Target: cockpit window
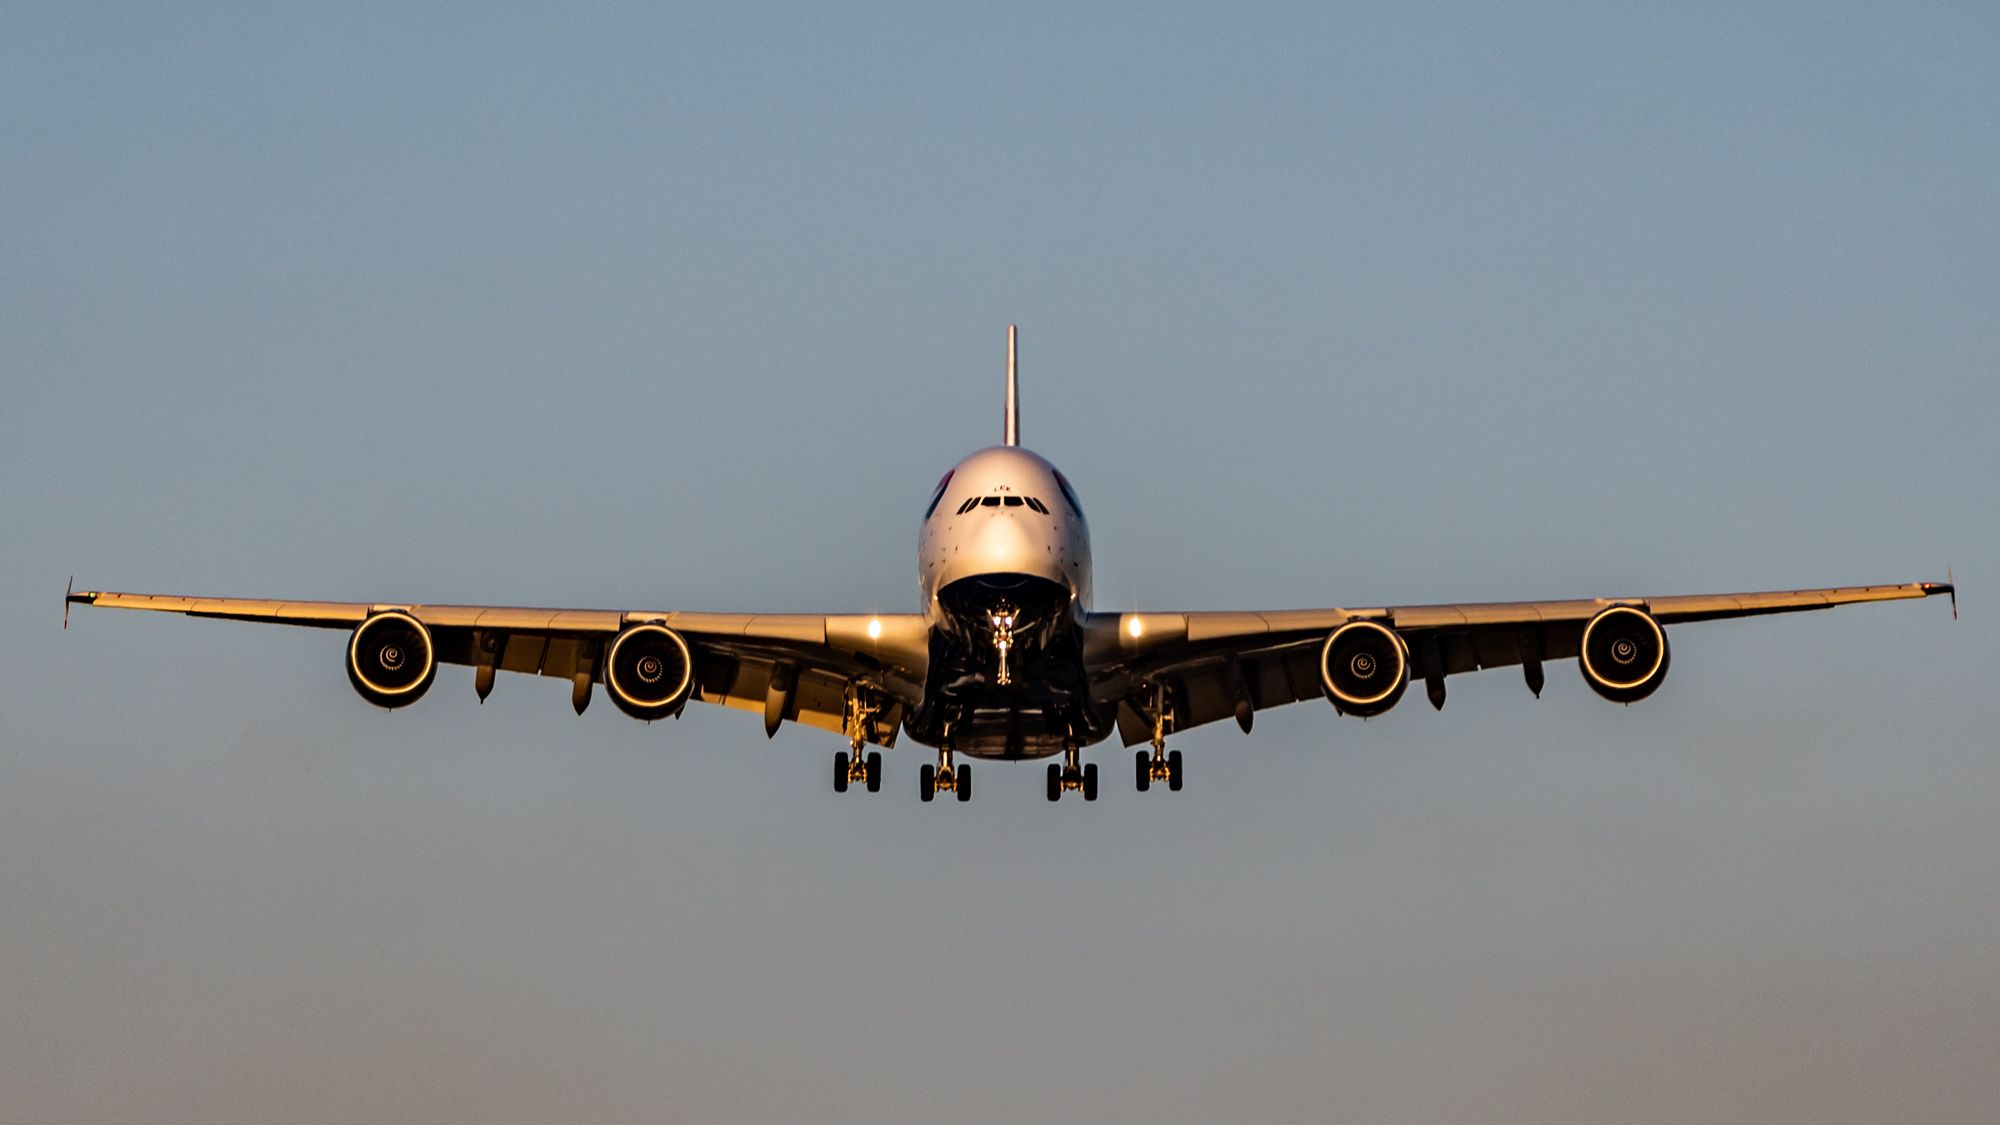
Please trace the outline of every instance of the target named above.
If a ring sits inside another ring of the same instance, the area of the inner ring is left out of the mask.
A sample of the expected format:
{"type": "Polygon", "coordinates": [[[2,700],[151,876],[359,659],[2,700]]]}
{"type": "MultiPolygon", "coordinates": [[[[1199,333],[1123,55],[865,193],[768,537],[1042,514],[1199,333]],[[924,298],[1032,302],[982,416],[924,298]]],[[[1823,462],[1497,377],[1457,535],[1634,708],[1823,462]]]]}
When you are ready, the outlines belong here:
{"type": "Polygon", "coordinates": [[[967,498],[958,508],[956,514],[962,516],[979,507],[1024,507],[1044,515],[1052,515],[1046,504],[1037,498],[1012,494],[995,494],[984,496],[975,496],[967,498]]]}

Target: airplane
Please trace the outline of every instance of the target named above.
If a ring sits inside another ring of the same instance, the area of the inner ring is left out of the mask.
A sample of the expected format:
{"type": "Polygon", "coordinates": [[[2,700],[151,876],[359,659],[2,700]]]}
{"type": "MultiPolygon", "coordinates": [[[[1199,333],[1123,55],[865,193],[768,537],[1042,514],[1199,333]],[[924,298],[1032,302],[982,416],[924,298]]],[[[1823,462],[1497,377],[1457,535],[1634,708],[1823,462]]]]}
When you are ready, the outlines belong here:
{"type": "Polygon", "coordinates": [[[642,610],[590,610],[202,597],[66,590],[64,626],[72,604],[349,630],[345,671],[359,696],[384,709],[413,704],[431,688],[440,664],[469,665],[482,703],[502,670],[568,679],[579,715],[600,683],[620,711],[645,722],[679,716],[691,700],[761,713],[768,738],[787,720],[839,733],[849,746],[833,756],[833,789],[880,791],[883,754],[903,733],[938,756],[920,767],[920,798],[971,796],[970,759],[1048,761],[1046,798],[1098,797],[1098,769],[1081,752],[1116,735],[1134,754],[1135,789],[1184,788],[1183,753],[1166,749],[1167,736],[1230,717],[1248,735],[1258,711],[1321,697],[1339,714],[1367,719],[1395,708],[1411,683],[1421,681],[1434,709],[1445,703],[1447,676],[1514,665],[1539,698],[1548,661],[1574,659],[1594,694],[1628,705],[1659,689],[1671,664],[1667,625],[1949,594],[1956,618],[1955,584],[1948,581],[1728,594],[1256,611],[1101,611],[1093,609],[1089,528],[1075,487],[1052,463],[1020,445],[1017,328],[1009,326],[1003,440],[952,465],[931,491],[917,537],[922,611],[902,614],[769,614],[642,610]]]}

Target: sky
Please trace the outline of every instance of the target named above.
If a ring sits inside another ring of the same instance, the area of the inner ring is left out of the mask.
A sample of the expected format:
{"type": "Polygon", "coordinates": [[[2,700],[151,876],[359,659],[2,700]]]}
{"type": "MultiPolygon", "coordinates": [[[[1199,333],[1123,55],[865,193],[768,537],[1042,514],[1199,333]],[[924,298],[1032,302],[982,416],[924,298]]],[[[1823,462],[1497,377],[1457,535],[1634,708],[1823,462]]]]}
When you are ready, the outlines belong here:
{"type": "Polygon", "coordinates": [[[337,5],[8,3],[0,16],[0,871],[0,1117],[39,1122],[1023,1121],[1990,1122],[2000,1102],[2000,645],[1992,621],[2000,473],[2000,10],[1989,4],[1199,6],[337,5]],[[983,764],[973,803],[916,801],[920,747],[891,751],[883,794],[831,793],[832,736],[709,707],[649,727],[602,705],[574,717],[565,683],[510,676],[483,706],[454,667],[418,706],[385,714],[352,695],[339,634],[82,609],[61,629],[59,587],[383,601],[830,612],[915,609],[917,520],[941,471],[1000,436],[1005,325],[1022,325],[1023,442],[1063,466],[1091,515],[1099,609],[1267,608],[1708,592],[1959,578],[1961,621],[1939,600],[1677,628],[1664,689],[1631,708],[1604,703],[1563,663],[1538,701],[1505,669],[1454,678],[1442,713],[1420,697],[1364,724],[1311,701],[1186,733],[1187,790],[1046,803],[1038,765],[983,764]]]}

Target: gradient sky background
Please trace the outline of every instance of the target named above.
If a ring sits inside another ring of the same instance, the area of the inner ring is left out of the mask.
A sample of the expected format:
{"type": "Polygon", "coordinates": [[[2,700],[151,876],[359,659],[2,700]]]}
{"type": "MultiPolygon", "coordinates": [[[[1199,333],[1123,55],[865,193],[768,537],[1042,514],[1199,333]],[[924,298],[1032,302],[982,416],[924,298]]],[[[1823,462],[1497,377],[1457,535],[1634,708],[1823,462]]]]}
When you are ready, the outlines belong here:
{"type": "Polygon", "coordinates": [[[1137,18],[1052,7],[435,6],[9,4],[0,20],[0,1102],[9,1120],[46,1122],[819,1120],[1990,1122],[2000,1110],[2000,645],[1990,610],[2000,574],[2000,9],[1991,4],[1570,6],[1184,8],[1137,18]],[[970,807],[916,801],[917,750],[891,753],[885,794],[836,797],[826,783],[837,738],[710,708],[649,728],[599,703],[576,719],[563,682],[510,677],[479,707],[463,668],[393,716],[353,697],[338,634],[85,610],[59,632],[59,587],[508,604],[842,611],[914,607],[916,520],[940,471],[999,434],[1004,324],[1023,325],[1024,442],[1065,467],[1093,519],[1100,608],[1246,608],[1738,590],[1960,577],[1964,621],[1938,601],[1678,629],[1666,688],[1629,710],[1599,701],[1563,663],[1538,702],[1505,670],[1455,679],[1441,715],[1420,699],[1365,725],[1312,702],[1187,734],[1188,791],[1047,805],[1038,767],[986,765],[970,807]]]}

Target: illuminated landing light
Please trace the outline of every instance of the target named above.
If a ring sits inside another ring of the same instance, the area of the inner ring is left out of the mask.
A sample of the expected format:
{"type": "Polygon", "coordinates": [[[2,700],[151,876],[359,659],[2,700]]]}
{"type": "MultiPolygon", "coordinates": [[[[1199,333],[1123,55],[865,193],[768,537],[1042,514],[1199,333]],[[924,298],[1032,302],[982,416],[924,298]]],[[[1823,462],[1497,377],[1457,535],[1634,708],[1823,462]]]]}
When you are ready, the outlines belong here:
{"type": "Polygon", "coordinates": [[[866,629],[867,635],[871,640],[879,640],[882,633],[882,625],[879,619],[871,619],[868,624],[866,629]]]}
{"type": "Polygon", "coordinates": [[[1127,616],[1126,629],[1129,636],[1136,639],[1143,635],[1144,629],[1142,619],[1136,615],[1127,616]]]}

